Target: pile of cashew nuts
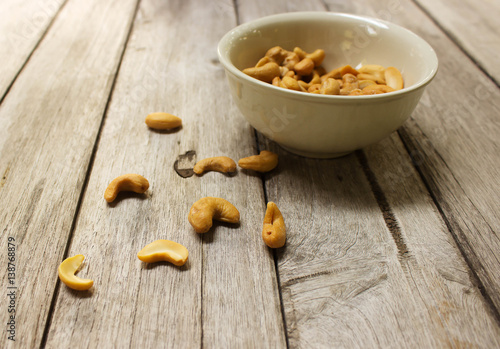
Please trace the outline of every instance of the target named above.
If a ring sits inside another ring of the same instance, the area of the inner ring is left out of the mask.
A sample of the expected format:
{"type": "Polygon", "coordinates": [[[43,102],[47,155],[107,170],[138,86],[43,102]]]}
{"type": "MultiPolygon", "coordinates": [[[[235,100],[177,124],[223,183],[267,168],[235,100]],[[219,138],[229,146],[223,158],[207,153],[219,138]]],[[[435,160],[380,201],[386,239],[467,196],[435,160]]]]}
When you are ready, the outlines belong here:
{"type": "MultiPolygon", "coordinates": [[[[195,202],[189,211],[188,220],[196,233],[207,233],[211,228],[214,220],[230,223],[238,223],[240,219],[240,214],[236,207],[223,198],[211,197],[204,197],[195,202]]],[[[180,267],[187,262],[189,252],[186,247],[176,242],[168,240],[156,240],[143,248],[136,256],[145,263],[153,263],[165,261],[180,267]]],[[[286,228],[282,214],[274,202],[269,202],[264,216],[262,235],[264,243],[271,248],[279,248],[285,245],[286,237],[286,228]]],[[[113,202],[122,191],[129,191],[142,194],[148,190],[149,186],[148,180],[139,174],[130,173],[119,176],[110,182],[104,193],[105,200],[109,203],[113,202]]],[[[59,279],[70,288],[81,291],[88,290],[93,286],[93,280],[80,278],[75,275],[85,258],[81,253],[63,261],[58,268],[59,279]]],[[[273,170],[278,164],[278,155],[264,149],[260,154],[243,158],[238,161],[238,165],[243,169],[261,172],[267,172],[273,170]]],[[[236,172],[236,164],[231,158],[224,156],[218,156],[204,159],[196,163],[193,170],[198,176],[209,171],[228,173],[236,172]]],[[[182,120],[176,116],[166,113],[154,113],[147,116],[145,122],[150,129],[169,130],[182,126],[182,120]]]]}
{"type": "Polygon", "coordinates": [[[364,65],[356,70],[349,65],[342,66],[327,72],[321,65],[325,57],[324,49],[318,49],[311,53],[307,53],[299,47],[295,47],[293,51],[286,50],[279,46],[275,46],[267,51],[264,57],[259,60],[254,67],[244,69],[243,73],[264,82],[270,83],[275,86],[296,91],[327,95],[344,95],[351,96],[370,95],[391,92],[402,89],[404,85],[402,74],[396,67],[386,67],[374,64],[364,65]]]}

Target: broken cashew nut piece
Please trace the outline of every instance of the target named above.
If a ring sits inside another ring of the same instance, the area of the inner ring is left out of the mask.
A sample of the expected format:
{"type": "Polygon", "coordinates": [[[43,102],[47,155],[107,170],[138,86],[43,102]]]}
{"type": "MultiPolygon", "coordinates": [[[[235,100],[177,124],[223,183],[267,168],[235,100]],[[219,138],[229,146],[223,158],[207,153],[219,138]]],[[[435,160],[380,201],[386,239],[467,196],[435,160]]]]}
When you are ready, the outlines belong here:
{"type": "Polygon", "coordinates": [[[137,255],[140,260],[147,263],[153,263],[163,261],[169,262],[177,266],[181,266],[185,264],[188,258],[188,252],[187,248],[180,244],[173,241],[167,240],[157,240],[145,246],[137,255]]]}
{"type": "Polygon", "coordinates": [[[273,170],[278,164],[278,155],[272,152],[266,150],[262,150],[259,155],[255,155],[243,158],[238,161],[238,165],[242,168],[256,171],[261,172],[267,172],[273,170]]]}
{"type": "Polygon", "coordinates": [[[224,222],[231,223],[238,223],[240,218],[239,210],[228,201],[222,198],[210,197],[205,197],[195,202],[190,209],[188,216],[189,221],[197,233],[205,233],[209,231],[213,223],[213,219],[224,222]]]}
{"type": "Polygon", "coordinates": [[[180,127],[182,124],[182,119],[174,115],[167,113],[162,112],[158,112],[147,115],[145,122],[147,126],[153,129],[164,130],[168,130],[180,127]]]}
{"type": "Polygon", "coordinates": [[[283,217],[280,211],[277,206],[274,202],[268,202],[263,224],[262,237],[266,245],[271,248],[278,248],[283,247],[286,241],[286,228],[283,217]]]}
{"type": "Polygon", "coordinates": [[[223,156],[215,157],[208,158],[201,160],[195,164],[193,170],[197,175],[201,175],[205,172],[211,171],[224,172],[222,173],[235,172],[236,170],[236,163],[231,158],[223,156]]]}
{"type": "Polygon", "coordinates": [[[81,265],[85,257],[80,254],[72,257],[67,258],[60,264],[58,268],[58,272],[60,280],[70,288],[77,290],[82,291],[90,289],[93,285],[93,280],[78,278],[75,274],[81,265]]]}
{"type": "Polygon", "coordinates": [[[136,174],[126,174],[120,176],[116,178],[109,184],[104,193],[104,197],[107,202],[111,202],[115,200],[119,192],[124,191],[132,191],[138,193],[144,193],[149,187],[149,183],[147,179],[140,175],[136,174]]]}

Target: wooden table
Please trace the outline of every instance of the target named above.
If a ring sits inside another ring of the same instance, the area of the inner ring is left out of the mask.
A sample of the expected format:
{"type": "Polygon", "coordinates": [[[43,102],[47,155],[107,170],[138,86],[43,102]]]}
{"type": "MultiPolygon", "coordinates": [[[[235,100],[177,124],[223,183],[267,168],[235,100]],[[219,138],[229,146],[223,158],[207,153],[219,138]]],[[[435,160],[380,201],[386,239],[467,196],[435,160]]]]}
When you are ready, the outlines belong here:
{"type": "Polygon", "coordinates": [[[274,1],[48,0],[0,1],[0,220],[2,257],[0,310],[2,325],[0,348],[128,347],[133,348],[331,348],[500,348],[500,144],[500,64],[500,1],[446,0],[274,1]],[[252,130],[233,104],[215,49],[221,36],[238,24],[273,13],[304,10],[347,12],[377,17],[399,24],[419,34],[436,49],[441,68],[411,118],[399,130],[381,142],[339,159],[317,160],[294,156],[252,130]],[[182,179],[172,168],[176,158],[186,164],[209,156],[226,155],[236,160],[256,153],[263,148],[280,153],[279,167],[263,177],[242,169],[233,177],[214,172],[182,179]],[[241,225],[219,224],[206,235],[195,234],[186,217],[192,203],[203,196],[223,196],[241,210],[241,225]],[[180,268],[164,262],[148,266],[136,258],[137,251],[155,239],[169,239],[184,244],[190,252],[188,264],[180,268]],[[260,237],[266,201],[275,201],[282,211],[289,231],[285,248],[269,250],[260,237]],[[104,189],[114,177],[131,172],[143,174],[152,185],[145,195],[127,194],[110,206],[103,198],[104,189]],[[94,279],[94,287],[88,292],[73,291],[59,281],[56,269],[63,259],[81,253],[87,257],[79,276],[94,279]],[[144,125],[144,117],[152,111],[167,111],[183,118],[183,128],[175,132],[153,132],[144,125]],[[191,158],[181,156],[190,150],[197,153],[191,158]]]}

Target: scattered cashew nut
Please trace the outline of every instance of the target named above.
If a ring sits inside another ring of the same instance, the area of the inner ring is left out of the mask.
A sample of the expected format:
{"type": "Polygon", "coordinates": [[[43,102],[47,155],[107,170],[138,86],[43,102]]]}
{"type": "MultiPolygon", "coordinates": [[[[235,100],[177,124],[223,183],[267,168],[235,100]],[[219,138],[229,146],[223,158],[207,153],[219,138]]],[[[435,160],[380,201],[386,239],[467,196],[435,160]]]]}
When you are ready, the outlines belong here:
{"type": "Polygon", "coordinates": [[[275,168],[278,164],[278,155],[272,152],[266,150],[262,150],[259,155],[255,155],[243,158],[238,161],[238,165],[242,168],[256,171],[261,172],[266,172],[270,171],[275,168]]]}
{"type": "Polygon", "coordinates": [[[146,116],[145,122],[147,126],[153,129],[168,130],[180,127],[182,124],[182,120],[178,117],[174,115],[168,113],[160,112],[152,113],[146,116]]]}
{"type": "Polygon", "coordinates": [[[213,223],[213,219],[224,222],[233,223],[238,223],[240,218],[239,210],[228,201],[222,198],[210,197],[204,197],[193,204],[189,212],[188,219],[190,223],[197,233],[205,233],[209,231],[213,223]]]}
{"type": "Polygon", "coordinates": [[[82,291],[90,289],[93,285],[93,280],[78,278],[75,274],[81,265],[85,257],[80,254],[70,257],[66,259],[59,265],[58,269],[58,273],[60,280],[70,288],[82,291]]]}
{"type": "Polygon", "coordinates": [[[200,175],[206,172],[210,171],[214,171],[226,173],[235,172],[236,170],[236,163],[230,157],[223,156],[216,157],[206,158],[196,163],[193,169],[194,173],[200,175]]]}
{"type": "Polygon", "coordinates": [[[149,187],[149,183],[147,179],[140,175],[136,174],[126,174],[120,176],[116,178],[109,184],[104,193],[104,197],[107,202],[111,202],[115,200],[119,192],[124,191],[132,191],[138,193],[144,193],[149,187]]]}
{"type": "Polygon", "coordinates": [[[280,211],[277,206],[274,202],[268,202],[263,224],[262,237],[267,246],[271,248],[279,248],[285,245],[286,239],[286,228],[283,217],[280,211]]]}
{"type": "Polygon", "coordinates": [[[180,244],[176,242],[168,240],[157,240],[145,246],[137,255],[140,260],[147,263],[153,263],[161,261],[169,262],[177,266],[181,266],[185,264],[188,258],[188,252],[187,248],[180,244]]]}

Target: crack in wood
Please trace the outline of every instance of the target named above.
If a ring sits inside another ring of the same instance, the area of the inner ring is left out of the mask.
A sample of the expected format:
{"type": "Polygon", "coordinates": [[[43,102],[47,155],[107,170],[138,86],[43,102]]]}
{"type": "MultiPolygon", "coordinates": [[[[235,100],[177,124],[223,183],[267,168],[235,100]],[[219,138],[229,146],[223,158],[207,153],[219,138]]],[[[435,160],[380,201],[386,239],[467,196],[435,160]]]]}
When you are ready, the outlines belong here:
{"type": "Polygon", "coordinates": [[[396,218],[374,174],[369,167],[367,158],[363,151],[359,150],[355,153],[369,183],[373,193],[381,211],[387,227],[397,247],[399,260],[409,258],[409,251],[396,218]]]}

